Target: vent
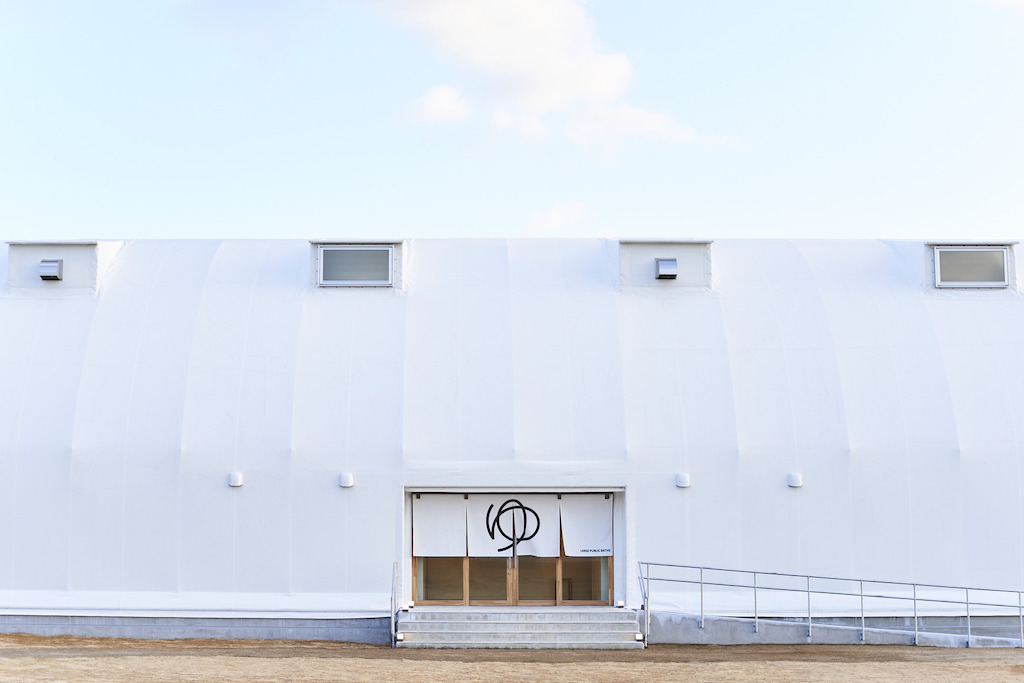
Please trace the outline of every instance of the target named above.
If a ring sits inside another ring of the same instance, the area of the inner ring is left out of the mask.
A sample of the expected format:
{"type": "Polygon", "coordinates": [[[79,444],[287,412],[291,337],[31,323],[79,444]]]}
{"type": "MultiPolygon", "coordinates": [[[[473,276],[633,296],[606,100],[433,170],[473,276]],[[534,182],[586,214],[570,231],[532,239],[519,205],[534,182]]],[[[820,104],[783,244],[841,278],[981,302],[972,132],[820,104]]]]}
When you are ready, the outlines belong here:
{"type": "Polygon", "coordinates": [[[39,276],[42,280],[53,281],[58,281],[63,280],[63,259],[45,259],[40,261],[39,266],[39,276]]]}
{"type": "Polygon", "coordinates": [[[943,247],[935,246],[934,250],[935,270],[935,287],[988,288],[1004,288],[1009,286],[1008,267],[1009,246],[985,247],[953,246],[943,247]]]}
{"type": "Polygon", "coordinates": [[[369,286],[388,287],[393,285],[393,246],[319,246],[318,282],[322,286],[369,286]]]}
{"type": "Polygon", "coordinates": [[[657,279],[676,279],[678,274],[678,264],[676,259],[660,259],[656,259],[656,267],[657,279]]]}

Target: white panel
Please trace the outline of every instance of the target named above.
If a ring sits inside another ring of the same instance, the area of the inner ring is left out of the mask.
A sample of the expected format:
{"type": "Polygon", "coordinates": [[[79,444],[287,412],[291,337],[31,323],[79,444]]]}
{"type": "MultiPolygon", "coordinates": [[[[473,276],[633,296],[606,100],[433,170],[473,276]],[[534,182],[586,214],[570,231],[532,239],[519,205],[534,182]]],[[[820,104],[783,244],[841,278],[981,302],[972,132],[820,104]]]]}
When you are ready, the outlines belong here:
{"type": "Polygon", "coordinates": [[[620,244],[620,268],[623,285],[635,287],[659,287],[658,294],[672,291],[670,283],[663,282],[659,283],[656,277],[655,260],[661,258],[675,259],[678,266],[678,273],[674,283],[676,287],[709,287],[711,283],[711,260],[709,256],[710,244],[669,242],[653,243],[624,242],[620,244]]]}
{"type": "MultiPolygon", "coordinates": [[[[300,458],[295,461],[291,480],[292,488],[290,496],[291,552],[291,591],[299,593],[330,593],[343,591],[346,581],[346,557],[354,552],[358,554],[367,549],[355,549],[349,542],[347,528],[359,522],[342,513],[343,500],[350,491],[337,486],[336,470],[319,469],[315,463],[300,458]]],[[[379,534],[384,533],[378,523],[365,524],[379,534]]]]}
{"type": "Polygon", "coordinates": [[[9,246],[8,259],[8,275],[10,288],[26,293],[54,297],[93,292],[96,288],[98,267],[97,248],[96,244],[15,244],[9,246]],[[44,281],[40,279],[39,262],[45,259],[63,259],[63,281],[44,281]]]}
{"type": "MultiPolygon", "coordinates": [[[[745,567],[756,568],[766,567],[768,571],[799,572],[804,569],[800,552],[799,502],[802,489],[793,489],[786,486],[787,473],[796,470],[795,453],[790,449],[742,450],[736,467],[740,478],[738,503],[741,509],[742,547],[742,562],[745,567]]],[[[805,487],[812,484],[805,480],[805,487]]],[[[707,514],[714,514],[713,508],[707,514]]]]}
{"type": "Polygon", "coordinates": [[[793,491],[798,498],[799,514],[800,556],[805,560],[804,570],[821,575],[845,577],[855,576],[853,559],[856,552],[853,533],[853,529],[863,516],[872,513],[860,507],[854,508],[851,503],[850,454],[836,448],[828,449],[818,447],[799,451],[797,466],[806,484],[797,491],[793,491]],[[829,548],[828,552],[820,552],[824,544],[829,548]]]}
{"type": "Polygon", "coordinates": [[[617,311],[614,301],[609,296],[591,296],[573,295],[567,298],[567,314],[569,354],[568,366],[571,392],[573,451],[580,459],[591,460],[626,459],[626,443],[625,408],[623,401],[622,353],[619,341],[617,311]]]}
{"type": "Polygon", "coordinates": [[[866,444],[892,443],[904,441],[903,415],[892,353],[886,348],[837,349],[837,361],[842,380],[843,402],[846,412],[847,427],[851,446],[856,449],[866,444]]]}
{"type": "Polygon", "coordinates": [[[909,492],[911,483],[906,452],[895,445],[875,445],[852,450],[850,456],[850,505],[856,511],[853,544],[854,578],[905,580],[912,575],[913,565],[911,523],[913,514],[909,492]]]}
{"type": "Polygon", "coordinates": [[[944,358],[945,372],[956,418],[957,432],[960,444],[964,446],[974,446],[982,444],[1010,444],[1017,438],[1011,414],[1007,393],[1010,389],[1005,383],[1003,365],[997,355],[990,353],[975,354],[965,349],[966,352],[945,354],[944,358]]]}
{"type": "Polygon", "coordinates": [[[758,448],[791,449],[795,447],[793,409],[786,364],[786,352],[780,349],[740,347],[732,350],[730,357],[736,412],[738,442],[741,448],[758,448]]]}
{"type": "Polygon", "coordinates": [[[567,307],[565,302],[562,257],[556,242],[548,241],[514,241],[509,244],[509,270],[511,286],[511,322],[516,458],[527,461],[564,460],[573,449],[572,434],[571,395],[567,368],[570,360],[567,345],[567,307]]]}
{"type": "Polygon", "coordinates": [[[73,590],[118,590],[122,588],[123,571],[122,552],[124,545],[123,530],[124,496],[123,487],[123,464],[119,454],[113,458],[103,453],[76,454],[72,461],[69,572],[69,587],[73,590]]]}
{"type": "MultiPolygon", "coordinates": [[[[194,605],[246,609],[277,604],[386,605],[392,565],[412,544],[398,519],[404,486],[475,487],[627,486],[629,528],[615,539],[625,558],[925,581],[1017,585],[1021,576],[1020,435],[1024,433],[1024,323],[1018,291],[936,291],[929,278],[931,251],[920,243],[723,241],[714,245],[715,288],[668,297],[651,287],[620,289],[615,241],[438,241],[412,241],[406,289],[326,291],[311,284],[311,246],[304,242],[129,242],[101,274],[99,295],[54,296],[6,289],[0,300],[0,585],[6,605],[194,605]],[[245,487],[228,488],[227,472],[244,471],[245,487]],[[784,486],[790,471],[803,473],[803,489],[784,486]],[[338,488],[340,472],[355,472],[356,487],[338,488]],[[691,488],[675,488],[675,473],[690,473],[691,488]]],[[[487,541],[486,504],[467,524],[487,541]]]]}
{"type": "MultiPolygon", "coordinates": [[[[418,277],[421,270],[424,277],[443,279],[443,284],[418,292],[409,300],[406,324],[406,338],[415,341],[406,345],[404,359],[403,451],[406,459],[433,461],[458,460],[462,454],[459,445],[459,329],[460,321],[458,289],[450,280],[457,279],[457,260],[436,245],[418,243],[410,253],[418,277]]],[[[420,287],[418,283],[409,285],[411,290],[420,287]]]]}
{"type": "Polygon", "coordinates": [[[513,538],[517,539],[518,554],[542,557],[557,557],[559,553],[559,520],[557,495],[551,494],[511,494],[471,494],[469,498],[467,525],[468,547],[469,555],[476,557],[490,557],[511,556],[513,538]]]}
{"type": "Polygon", "coordinates": [[[715,351],[696,351],[680,352],[678,360],[681,374],[682,394],[686,424],[687,445],[692,453],[708,453],[725,449],[735,453],[738,447],[736,407],[728,352],[723,348],[715,351]]]}
{"type": "Polygon", "coordinates": [[[645,452],[653,448],[673,449],[676,453],[681,452],[686,435],[683,419],[681,379],[677,361],[677,353],[673,350],[639,350],[622,352],[623,381],[629,448],[631,453],[639,449],[645,452]],[[661,381],[651,382],[650,377],[659,377],[661,381]]]}
{"type": "Polygon", "coordinates": [[[908,552],[911,559],[910,573],[919,581],[925,583],[950,583],[963,585],[965,558],[964,553],[965,519],[963,479],[959,449],[944,448],[937,444],[911,445],[907,450],[906,463],[908,472],[909,522],[908,552]]]}
{"type": "Polygon", "coordinates": [[[512,361],[513,357],[508,268],[508,256],[504,241],[471,241],[460,248],[459,272],[460,276],[458,336],[458,379],[459,447],[463,461],[511,460],[515,451],[512,361]]]}
{"type": "Polygon", "coordinates": [[[560,501],[560,515],[564,548],[566,556],[584,557],[591,556],[609,556],[613,554],[613,497],[602,494],[563,494],[560,501]]]}
{"type": "Polygon", "coordinates": [[[227,477],[230,470],[230,455],[209,458],[210,462],[204,462],[205,458],[186,453],[182,460],[181,512],[179,589],[183,591],[231,591],[234,586],[234,520],[236,512],[235,494],[241,493],[244,487],[237,489],[227,486],[227,477]]]}
{"type": "Polygon", "coordinates": [[[849,441],[846,431],[845,410],[838,366],[833,348],[829,345],[821,348],[803,348],[786,351],[786,367],[791,389],[792,413],[795,441],[799,449],[817,448],[832,451],[848,449],[849,441]]]}
{"type": "Polygon", "coordinates": [[[237,489],[225,487],[224,494],[233,497],[235,503],[234,526],[234,590],[245,592],[287,592],[289,588],[290,556],[290,522],[288,466],[288,458],[279,453],[276,457],[266,456],[258,463],[247,457],[244,471],[244,486],[237,489]]]}
{"type": "Polygon", "coordinates": [[[896,347],[891,350],[896,378],[899,388],[906,433],[907,442],[952,445],[958,442],[957,421],[954,411],[948,377],[941,348],[932,344],[923,344],[913,347],[896,347]]]}
{"type": "Polygon", "coordinates": [[[12,469],[10,460],[0,457],[0,590],[8,590],[12,587],[14,558],[13,549],[15,534],[15,492],[10,474],[12,469]]]}
{"type": "Polygon", "coordinates": [[[962,543],[954,541],[947,549],[951,557],[963,560],[965,581],[968,585],[1001,588],[1017,588],[1020,584],[1012,579],[1022,575],[1024,568],[1017,541],[1022,536],[1021,518],[1005,514],[1006,507],[1021,506],[1021,454],[1012,447],[989,447],[968,450],[959,460],[961,472],[957,482],[959,499],[970,504],[962,504],[962,543]]]}
{"type": "Polygon", "coordinates": [[[830,348],[833,343],[826,313],[821,296],[813,284],[803,280],[772,282],[770,287],[773,311],[777,319],[779,329],[784,345],[789,349],[813,349],[830,348]]]}
{"type": "Polygon", "coordinates": [[[393,563],[402,557],[398,540],[402,527],[402,518],[398,515],[401,485],[394,477],[376,477],[359,475],[352,489],[336,488],[342,495],[338,498],[339,527],[343,535],[339,535],[338,542],[343,544],[345,552],[344,576],[346,581],[335,590],[362,594],[361,600],[370,600],[382,612],[386,611],[391,590],[393,563]]]}
{"type": "Polygon", "coordinates": [[[465,557],[467,548],[467,501],[463,494],[421,494],[413,497],[413,555],[419,557],[465,557]]]}
{"type": "MultiPolygon", "coordinates": [[[[373,463],[375,468],[397,467],[400,462],[403,444],[403,418],[405,335],[405,300],[392,298],[373,302],[365,301],[353,306],[353,316],[349,321],[368,321],[365,332],[357,336],[353,351],[359,362],[349,364],[349,384],[351,392],[348,404],[346,471],[352,471],[364,459],[373,463]]],[[[337,428],[330,437],[332,445],[337,442],[337,428]]]]}
{"type": "Polygon", "coordinates": [[[12,548],[12,587],[24,590],[67,590],[69,577],[69,553],[71,510],[71,475],[70,458],[65,455],[35,451],[19,457],[14,510],[15,527],[12,548]]]}
{"type": "Polygon", "coordinates": [[[146,450],[133,449],[129,451],[124,474],[124,550],[124,591],[178,591],[181,515],[181,459],[179,450],[162,450],[152,447],[146,450]]]}

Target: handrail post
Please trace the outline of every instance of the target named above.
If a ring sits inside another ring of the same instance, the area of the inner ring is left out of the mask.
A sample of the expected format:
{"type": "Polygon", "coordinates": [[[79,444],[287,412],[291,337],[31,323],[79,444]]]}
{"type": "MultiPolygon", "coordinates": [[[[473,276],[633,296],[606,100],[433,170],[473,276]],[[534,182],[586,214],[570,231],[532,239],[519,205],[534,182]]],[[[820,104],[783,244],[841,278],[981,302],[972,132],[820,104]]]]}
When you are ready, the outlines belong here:
{"type": "Polygon", "coordinates": [[[967,647],[970,647],[971,639],[971,626],[970,603],[970,587],[965,588],[967,620],[967,647]]]}
{"type": "Polygon", "coordinates": [[[699,576],[700,580],[700,627],[703,631],[705,625],[704,612],[704,592],[703,571],[703,567],[701,567],[699,576]]]}
{"type": "Polygon", "coordinates": [[[811,603],[811,579],[809,575],[806,578],[807,601],[808,613],[808,641],[812,641],[812,626],[811,603]]]}
{"type": "Polygon", "coordinates": [[[645,648],[649,641],[651,610],[651,592],[650,569],[650,563],[646,563],[646,580],[645,603],[645,648]]]}
{"type": "Polygon", "coordinates": [[[755,570],[753,573],[753,590],[754,612],[754,632],[758,634],[758,617],[757,594],[757,573],[755,570]]]}
{"type": "Polygon", "coordinates": [[[915,629],[914,636],[914,645],[918,645],[919,636],[918,635],[919,631],[918,624],[918,614],[917,591],[917,586],[915,583],[913,586],[913,596],[914,618],[914,625],[915,629]]]}
{"type": "Polygon", "coordinates": [[[1022,592],[1018,591],[1018,605],[1020,625],[1020,629],[1021,639],[1020,638],[1021,647],[1024,648],[1024,601],[1022,601],[1022,592]]]}
{"type": "Polygon", "coordinates": [[[864,580],[859,580],[860,590],[860,599],[861,621],[861,640],[862,644],[866,644],[865,612],[864,609],[864,580]]]}
{"type": "Polygon", "coordinates": [[[397,643],[396,616],[396,602],[398,562],[394,562],[393,567],[393,574],[391,592],[390,617],[392,647],[394,648],[397,643]]]}

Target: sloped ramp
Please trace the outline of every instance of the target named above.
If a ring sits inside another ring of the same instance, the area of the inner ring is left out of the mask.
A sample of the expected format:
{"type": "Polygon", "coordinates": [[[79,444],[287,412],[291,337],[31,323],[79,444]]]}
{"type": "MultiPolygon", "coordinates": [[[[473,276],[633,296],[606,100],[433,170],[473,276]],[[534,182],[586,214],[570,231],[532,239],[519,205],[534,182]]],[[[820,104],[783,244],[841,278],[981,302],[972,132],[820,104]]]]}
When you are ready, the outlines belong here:
{"type": "Polygon", "coordinates": [[[825,623],[813,622],[809,629],[806,620],[760,618],[755,629],[753,618],[744,617],[705,616],[701,628],[701,618],[697,615],[662,613],[656,611],[651,614],[648,643],[725,645],[740,644],[841,644],[914,645],[941,647],[1022,647],[1022,638],[1009,635],[1011,629],[997,622],[986,625],[983,618],[974,618],[972,633],[969,638],[964,627],[957,625],[943,625],[941,630],[925,630],[932,628],[923,618],[916,636],[912,620],[890,619],[869,619],[863,630],[859,618],[831,619],[825,623]]]}

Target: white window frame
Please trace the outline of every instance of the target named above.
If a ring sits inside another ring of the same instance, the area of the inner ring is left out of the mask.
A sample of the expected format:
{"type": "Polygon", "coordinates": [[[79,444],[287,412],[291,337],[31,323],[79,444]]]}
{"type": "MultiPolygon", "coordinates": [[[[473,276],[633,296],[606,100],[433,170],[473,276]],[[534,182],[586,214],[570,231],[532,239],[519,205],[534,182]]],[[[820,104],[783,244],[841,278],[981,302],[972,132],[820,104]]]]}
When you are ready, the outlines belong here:
{"type": "Polygon", "coordinates": [[[317,267],[318,285],[324,287],[393,287],[395,266],[394,259],[394,245],[374,244],[376,245],[319,245],[317,255],[317,267]],[[367,280],[363,281],[351,280],[325,280],[323,276],[323,255],[325,251],[388,251],[388,275],[386,281],[378,280],[367,280]]]}
{"type": "Polygon", "coordinates": [[[965,246],[946,245],[933,247],[933,254],[935,278],[935,287],[940,288],[983,288],[990,289],[1007,288],[1010,284],[1010,273],[1009,246],[992,245],[986,246],[965,246]],[[973,281],[943,282],[941,276],[940,253],[946,251],[1002,251],[1004,278],[1002,282],[987,282],[973,281]]]}

